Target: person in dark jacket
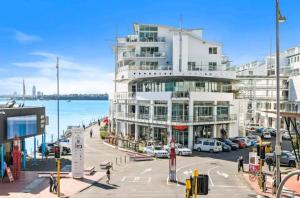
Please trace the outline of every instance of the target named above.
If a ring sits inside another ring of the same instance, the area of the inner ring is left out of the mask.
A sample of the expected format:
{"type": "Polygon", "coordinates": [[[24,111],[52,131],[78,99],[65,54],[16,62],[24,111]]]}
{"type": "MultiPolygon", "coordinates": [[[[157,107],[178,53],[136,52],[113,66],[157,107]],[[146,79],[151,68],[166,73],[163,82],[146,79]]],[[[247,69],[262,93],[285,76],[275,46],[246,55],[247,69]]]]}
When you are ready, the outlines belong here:
{"type": "Polygon", "coordinates": [[[244,173],[244,166],[243,162],[244,164],[243,157],[242,155],[241,155],[238,160],[238,172],[240,172],[241,168],[244,173]]]}
{"type": "Polygon", "coordinates": [[[49,181],[50,187],[49,191],[52,192],[53,192],[53,188],[54,180],[53,173],[51,173],[50,176],[49,180],[50,179],[49,181]]]}
{"type": "Polygon", "coordinates": [[[109,185],[110,179],[110,168],[108,168],[106,172],[107,178],[106,184],[107,182],[109,185]]]}

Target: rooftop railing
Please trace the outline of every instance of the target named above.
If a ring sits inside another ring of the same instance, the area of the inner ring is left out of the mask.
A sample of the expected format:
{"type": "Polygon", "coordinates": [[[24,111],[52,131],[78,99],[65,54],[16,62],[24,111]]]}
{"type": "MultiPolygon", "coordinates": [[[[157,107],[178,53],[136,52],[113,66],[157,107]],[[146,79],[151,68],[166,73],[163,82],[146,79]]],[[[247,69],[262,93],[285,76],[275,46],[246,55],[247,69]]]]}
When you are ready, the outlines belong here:
{"type": "Polygon", "coordinates": [[[137,36],[133,35],[134,36],[130,36],[126,38],[126,42],[165,42],[166,40],[166,38],[164,37],[152,37],[138,38],[137,36]]]}

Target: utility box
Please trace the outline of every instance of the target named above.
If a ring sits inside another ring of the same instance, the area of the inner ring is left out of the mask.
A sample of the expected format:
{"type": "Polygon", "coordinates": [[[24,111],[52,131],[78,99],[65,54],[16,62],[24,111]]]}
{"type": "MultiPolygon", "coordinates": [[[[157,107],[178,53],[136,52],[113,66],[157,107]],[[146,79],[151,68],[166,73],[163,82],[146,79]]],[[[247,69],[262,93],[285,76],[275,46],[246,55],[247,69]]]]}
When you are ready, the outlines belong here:
{"type": "Polygon", "coordinates": [[[208,189],[209,181],[209,176],[205,174],[200,174],[199,176],[198,174],[197,181],[197,194],[200,195],[207,195],[208,193],[208,191],[209,187],[208,189]]]}

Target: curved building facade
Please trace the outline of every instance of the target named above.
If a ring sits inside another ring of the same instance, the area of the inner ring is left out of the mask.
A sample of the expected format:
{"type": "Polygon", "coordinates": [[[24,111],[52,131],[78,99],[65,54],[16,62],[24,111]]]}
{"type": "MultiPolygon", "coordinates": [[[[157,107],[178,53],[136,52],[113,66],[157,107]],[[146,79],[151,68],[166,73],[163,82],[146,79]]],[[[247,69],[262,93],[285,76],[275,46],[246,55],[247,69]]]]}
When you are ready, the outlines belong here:
{"type": "Polygon", "coordinates": [[[222,55],[222,46],[218,43],[206,41],[202,37],[203,29],[180,29],[161,25],[139,24],[134,24],[134,34],[123,38],[119,38],[115,48],[116,58],[116,88],[114,94],[110,96],[110,112],[111,130],[120,136],[126,136],[130,138],[148,140],[155,140],[167,144],[172,136],[178,142],[192,149],[195,139],[203,137],[220,137],[224,136],[231,137],[239,135],[239,123],[240,101],[235,99],[234,85],[236,81],[235,71],[228,71],[229,62],[226,57],[222,55]]]}

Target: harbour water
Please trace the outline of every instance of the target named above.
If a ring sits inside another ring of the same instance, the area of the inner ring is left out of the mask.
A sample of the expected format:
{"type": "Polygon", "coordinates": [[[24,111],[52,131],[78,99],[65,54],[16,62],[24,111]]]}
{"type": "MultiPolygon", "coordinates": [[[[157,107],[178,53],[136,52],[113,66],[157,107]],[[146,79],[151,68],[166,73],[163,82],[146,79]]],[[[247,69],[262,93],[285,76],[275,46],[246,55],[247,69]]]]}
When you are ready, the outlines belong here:
{"type": "MultiPolygon", "coordinates": [[[[67,126],[76,126],[84,124],[87,126],[90,122],[96,121],[98,119],[108,115],[108,101],[84,100],[72,100],[74,101],[60,100],[60,135],[64,133],[62,132],[67,129],[67,126]]],[[[25,106],[42,106],[46,108],[46,114],[49,118],[49,125],[46,126],[46,142],[52,142],[52,138],[55,142],[57,139],[57,101],[53,100],[29,100],[25,102],[25,106]]],[[[26,138],[26,149],[29,154],[33,152],[33,138],[26,138]]],[[[41,143],[41,136],[37,136],[37,141],[39,146],[41,143]]],[[[17,103],[22,103],[22,101],[17,101],[17,103]]]]}

